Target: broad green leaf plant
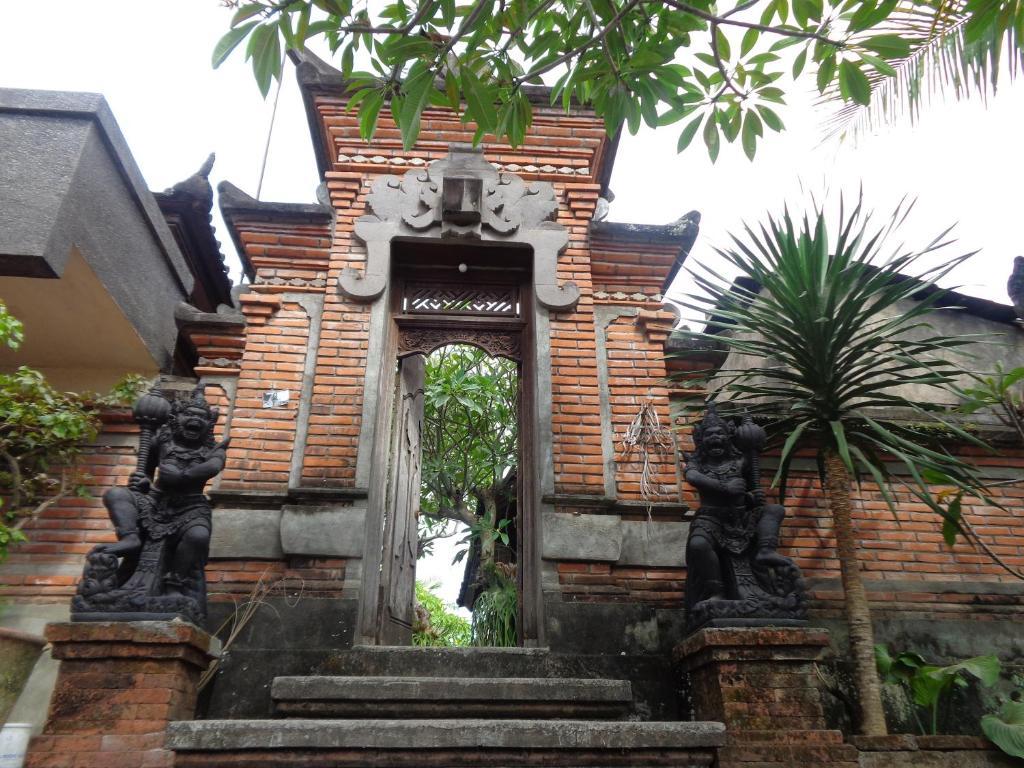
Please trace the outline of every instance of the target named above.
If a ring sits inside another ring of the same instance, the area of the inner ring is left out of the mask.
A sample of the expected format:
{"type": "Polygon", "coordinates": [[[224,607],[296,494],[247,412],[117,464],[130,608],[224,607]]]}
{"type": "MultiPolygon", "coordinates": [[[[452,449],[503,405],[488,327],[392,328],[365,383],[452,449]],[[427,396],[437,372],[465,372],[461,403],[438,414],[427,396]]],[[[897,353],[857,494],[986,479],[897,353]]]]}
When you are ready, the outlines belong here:
{"type": "Polygon", "coordinates": [[[264,97],[282,72],[285,51],[303,49],[310,40],[323,39],[350,85],[350,108],[358,109],[361,134],[370,139],[386,104],[407,149],[417,140],[423,108],[448,105],[477,126],[476,141],[490,133],[514,146],[522,143],[535,111],[525,86],[551,84],[551,103],[567,108],[574,102],[593,107],[613,135],[623,124],[634,135],[642,125],[678,129],[680,152],[699,135],[713,161],[724,143],[738,143],[751,160],[766,132],[784,130],[779,108],[787,102],[782,77],[809,72],[820,91],[856,108],[879,101],[880,83],[900,78],[900,70],[923,49],[935,48],[936,33],[961,23],[969,61],[998,60],[1000,40],[1008,39],[1012,57],[1020,57],[1024,8],[1015,0],[971,0],[951,4],[944,0],[743,0],[720,7],[710,0],[401,0],[385,4],[355,3],[350,0],[224,0],[233,11],[228,30],[213,50],[213,66],[220,66],[233,51],[242,47],[264,97]]]}
{"type": "Polygon", "coordinates": [[[925,503],[957,530],[955,505],[967,494],[988,499],[975,469],[938,446],[935,432],[977,445],[979,441],[946,416],[938,393],[951,390],[963,368],[964,348],[975,340],[933,330],[929,322],[947,293],[932,286],[972,254],[942,257],[947,231],[919,251],[890,246],[888,242],[909,211],[903,204],[886,221],[876,226],[859,198],[853,208],[840,204],[835,220],[817,203],[803,219],[786,212],[757,227],[749,227],[719,254],[741,277],[736,283],[709,269],[694,268],[695,278],[702,291],[687,302],[688,307],[713,317],[706,332],[688,334],[699,341],[724,343],[734,361],[715,375],[720,410],[745,410],[768,424],[770,434],[780,447],[779,466],[774,482],[784,494],[792,462],[801,450],[818,456],[826,500],[833,519],[856,682],[860,693],[862,731],[872,736],[886,732],[874,659],[871,617],[862,581],[852,520],[851,482],[872,479],[894,512],[898,514],[896,488],[925,503]],[[929,490],[929,478],[941,479],[953,496],[936,497],[929,490]]]}
{"type": "Polygon", "coordinates": [[[1019,758],[1024,758],[1024,702],[1011,700],[1004,703],[998,713],[983,716],[981,720],[981,727],[984,734],[1008,755],[1019,758]]]}
{"type": "Polygon", "coordinates": [[[968,679],[973,678],[986,688],[992,687],[999,679],[1002,664],[995,655],[978,656],[945,666],[931,665],[918,653],[906,652],[893,656],[885,645],[875,645],[875,656],[878,673],[885,683],[903,686],[910,695],[916,707],[924,710],[928,718],[927,728],[916,710],[912,712],[921,734],[938,734],[940,708],[955,687],[964,688],[969,685],[968,679]]]}

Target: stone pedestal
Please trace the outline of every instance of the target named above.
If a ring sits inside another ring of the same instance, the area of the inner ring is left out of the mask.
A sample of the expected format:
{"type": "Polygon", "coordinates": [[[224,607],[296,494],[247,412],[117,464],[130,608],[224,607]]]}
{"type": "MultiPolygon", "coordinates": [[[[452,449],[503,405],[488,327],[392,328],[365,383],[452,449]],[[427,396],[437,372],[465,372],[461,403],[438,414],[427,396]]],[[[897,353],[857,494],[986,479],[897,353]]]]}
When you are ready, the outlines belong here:
{"type": "Polygon", "coordinates": [[[134,622],[49,623],[44,633],[60,666],[43,734],[31,742],[26,768],[58,768],[88,766],[100,768],[156,768],[173,765],[173,752],[164,749],[166,725],[172,721],[193,719],[199,676],[217,654],[218,641],[196,626],[181,622],[134,622]]]}
{"type": "Polygon", "coordinates": [[[704,628],[692,634],[675,648],[675,659],[690,679],[696,719],[719,721],[726,725],[727,743],[719,752],[718,768],[734,768],[754,764],[761,768],[808,768],[820,766],[857,767],[857,749],[844,743],[841,732],[826,729],[817,681],[813,666],[829,643],[827,630],[805,628],[739,627],[734,628],[704,628]]]}

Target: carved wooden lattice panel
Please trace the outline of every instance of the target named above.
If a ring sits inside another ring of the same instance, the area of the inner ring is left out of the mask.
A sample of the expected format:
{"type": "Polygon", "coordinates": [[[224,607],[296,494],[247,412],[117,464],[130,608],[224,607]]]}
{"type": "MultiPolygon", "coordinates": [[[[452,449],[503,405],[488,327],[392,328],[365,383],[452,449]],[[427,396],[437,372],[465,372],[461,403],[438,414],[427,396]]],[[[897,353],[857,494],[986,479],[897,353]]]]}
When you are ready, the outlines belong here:
{"type": "Polygon", "coordinates": [[[400,329],[398,348],[399,355],[404,356],[417,353],[427,355],[436,349],[449,344],[466,343],[478,346],[490,355],[504,357],[515,360],[521,360],[521,335],[519,331],[507,331],[492,329],[447,327],[443,328],[417,328],[413,327],[400,329]]]}
{"type": "Polygon", "coordinates": [[[519,307],[516,286],[486,285],[448,285],[433,283],[410,282],[405,285],[402,308],[405,313],[414,314],[479,315],[516,317],[519,313],[519,307]]]}

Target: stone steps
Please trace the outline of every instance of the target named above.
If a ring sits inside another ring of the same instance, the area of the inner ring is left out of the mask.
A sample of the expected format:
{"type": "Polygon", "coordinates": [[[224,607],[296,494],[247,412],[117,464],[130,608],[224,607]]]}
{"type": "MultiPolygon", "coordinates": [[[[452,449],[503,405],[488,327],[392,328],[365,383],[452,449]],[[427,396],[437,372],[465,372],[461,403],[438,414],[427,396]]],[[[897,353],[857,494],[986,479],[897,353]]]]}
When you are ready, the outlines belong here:
{"type": "Polygon", "coordinates": [[[623,719],[629,714],[632,703],[632,690],[629,681],[573,678],[484,678],[412,676],[302,676],[275,678],[271,691],[276,713],[287,716],[403,718],[475,718],[531,719],[550,718],[575,719],[623,719]]]}
{"type": "Polygon", "coordinates": [[[443,768],[502,768],[510,766],[557,766],[564,768],[640,768],[671,765],[675,768],[703,768],[713,764],[715,749],[725,743],[724,725],[717,723],[691,722],[611,722],[572,720],[512,720],[431,718],[427,719],[342,719],[214,720],[171,723],[166,745],[176,752],[175,768],[277,768],[286,767],[305,768],[443,768]]]}

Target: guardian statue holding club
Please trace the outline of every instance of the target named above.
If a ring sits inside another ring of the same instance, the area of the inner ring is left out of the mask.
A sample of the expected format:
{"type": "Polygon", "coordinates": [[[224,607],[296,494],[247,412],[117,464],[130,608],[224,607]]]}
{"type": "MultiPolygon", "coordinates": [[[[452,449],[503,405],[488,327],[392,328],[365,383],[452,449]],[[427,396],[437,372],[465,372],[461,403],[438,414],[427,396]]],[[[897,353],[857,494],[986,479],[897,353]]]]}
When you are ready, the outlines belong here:
{"type": "Polygon", "coordinates": [[[125,487],[110,488],[102,497],[118,537],[115,543],[97,545],[89,554],[77,594],[72,600],[72,619],[77,621],[169,619],[176,616],[199,624],[206,615],[206,588],[204,570],[209,551],[211,527],[211,506],[203,491],[206,483],[223,469],[228,439],[217,444],[212,433],[219,413],[208,405],[201,385],[187,397],[169,401],[155,390],[139,398],[133,414],[141,429],[137,466],[125,487]]]}
{"type": "Polygon", "coordinates": [[[788,558],[776,552],[785,511],[781,505],[767,504],[760,486],[760,454],[766,439],[764,430],[745,415],[740,425],[719,415],[714,403],[710,403],[700,424],[694,430],[695,452],[688,457],[684,479],[699,492],[700,506],[689,530],[686,558],[688,568],[685,597],[689,632],[704,626],[783,625],[800,624],[805,617],[804,588],[799,568],[788,558]]]}

